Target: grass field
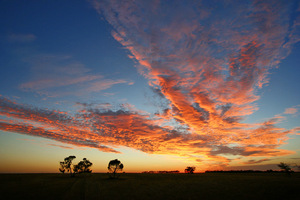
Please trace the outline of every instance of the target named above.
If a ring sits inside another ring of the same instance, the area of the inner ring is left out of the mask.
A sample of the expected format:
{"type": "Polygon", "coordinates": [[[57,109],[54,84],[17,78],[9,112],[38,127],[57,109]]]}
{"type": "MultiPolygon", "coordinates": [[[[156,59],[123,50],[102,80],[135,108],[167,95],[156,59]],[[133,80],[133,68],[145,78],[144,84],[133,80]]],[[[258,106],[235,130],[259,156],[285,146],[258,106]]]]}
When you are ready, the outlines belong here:
{"type": "Polygon", "coordinates": [[[66,174],[0,174],[0,190],[1,194],[0,199],[70,199],[74,200],[81,199],[175,199],[239,199],[279,199],[283,200],[288,199],[299,199],[300,195],[299,189],[300,187],[300,174],[296,173],[289,177],[284,174],[257,174],[253,173],[245,174],[218,174],[211,173],[209,174],[122,174],[119,179],[109,179],[107,174],[80,174],[72,178],[66,174]]]}

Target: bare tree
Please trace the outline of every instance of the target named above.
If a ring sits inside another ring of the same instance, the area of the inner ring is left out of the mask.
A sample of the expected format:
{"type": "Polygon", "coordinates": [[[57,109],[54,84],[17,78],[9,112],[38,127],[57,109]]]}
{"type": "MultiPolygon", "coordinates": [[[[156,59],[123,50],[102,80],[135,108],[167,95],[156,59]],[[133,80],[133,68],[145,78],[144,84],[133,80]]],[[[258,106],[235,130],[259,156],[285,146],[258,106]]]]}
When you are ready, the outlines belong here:
{"type": "Polygon", "coordinates": [[[108,165],[108,169],[110,173],[110,177],[113,178],[117,178],[117,173],[118,171],[122,171],[124,167],[124,165],[117,159],[113,160],[111,160],[108,165]]]}

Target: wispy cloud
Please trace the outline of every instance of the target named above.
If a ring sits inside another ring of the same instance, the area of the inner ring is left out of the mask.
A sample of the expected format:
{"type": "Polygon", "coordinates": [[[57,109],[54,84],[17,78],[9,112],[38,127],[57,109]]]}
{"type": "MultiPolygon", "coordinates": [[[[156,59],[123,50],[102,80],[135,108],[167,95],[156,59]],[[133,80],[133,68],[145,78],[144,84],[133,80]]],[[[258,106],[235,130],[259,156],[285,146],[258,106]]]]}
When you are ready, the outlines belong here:
{"type": "Polygon", "coordinates": [[[108,89],[114,85],[124,83],[130,84],[130,81],[125,80],[121,79],[114,80],[106,78],[102,75],[93,73],[92,71],[83,64],[79,62],[74,60],[71,56],[65,56],[46,54],[36,55],[24,60],[31,65],[31,71],[32,75],[31,80],[20,84],[20,89],[27,91],[32,91],[48,97],[64,96],[69,95],[74,95],[79,96],[88,94],[92,92],[97,92],[108,89]]]}
{"type": "MultiPolygon", "coordinates": [[[[242,119],[259,109],[255,103],[259,98],[258,90],[268,83],[269,68],[278,66],[290,51],[292,44],[297,41],[294,31],[297,25],[288,13],[295,12],[294,2],[280,1],[253,1],[228,3],[217,1],[213,2],[203,1],[173,1],[166,3],[158,1],[104,1],[92,1],[94,6],[112,26],[112,36],[126,48],[130,57],[136,61],[138,71],[149,80],[149,85],[167,104],[155,113],[147,113],[136,109],[132,106],[125,104],[117,108],[109,104],[100,106],[82,103],[77,113],[73,114],[58,111],[42,109],[12,102],[2,97],[0,103],[0,114],[4,117],[0,122],[0,130],[15,132],[48,138],[73,145],[97,148],[102,151],[119,153],[113,148],[124,146],[136,149],[147,153],[179,155],[191,160],[212,166],[227,166],[236,156],[251,157],[248,164],[266,161],[270,157],[287,155],[295,152],[278,148],[288,140],[288,134],[296,134],[298,129],[289,130],[276,126],[282,117],[278,116],[256,124],[245,123],[242,119]],[[267,157],[261,160],[254,160],[253,157],[267,157]],[[12,117],[11,121],[3,120],[12,117]]],[[[69,57],[50,57],[50,62],[46,62],[44,56],[32,60],[38,75],[34,80],[21,85],[22,89],[36,90],[42,93],[52,93],[51,89],[58,87],[80,86],[89,91],[99,91],[120,83],[132,84],[123,80],[110,80],[98,75],[93,74],[82,64],[69,61],[69,57]],[[41,70],[54,69],[50,73],[41,70]],[[69,67],[76,70],[70,74],[69,67]],[[57,76],[59,69],[62,76],[57,76]]]]}
{"type": "Polygon", "coordinates": [[[28,141],[35,142],[35,140],[29,139],[16,139],[19,140],[28,141]]]}
{"type": "Polygon", "coordinates": [[[60,148],[69,149],[74,149],[72,147],[63,145],[50,144],[46,144],[49,146],[60,147],[60,148]]]}
{"type": "Polygon", "coordinates": [[[265,122],[257,127],[248,130],[240,129],[223,129],[221,133],[199,134],[195,133],[188,127],[174,127],[167,124],[164,118],[158,117],[138,110],[132,106],[127,104],[122,105],[118,108],[112,108],[110,104],[93,104],[77,103],[81,106],[76,114],[72,115],[65,112],[45,109],[41,109],[31,106],[16,103],[4,98],[0,98],[0,129],[4,131],[13,132],[29,135],[42,137],[73,145],[87,147],[96,148],[101,151],[108,152],[119,153],[115,148],[124,146],[136,149],[147,153],[158,154],[168,154],[182,156],[195,162],[199,161],[203,164],[227,165],[231,160],[227,156],[243,156],[247,157],[264,156],[269,157],[285,155],[293,153],[287,150],[277,148],[287,140],[287,135],[291,131],[275,127],[276,122],[270,120],[265,122]],[[4,118],[9,118],[12,120],[4,120],[4,118]]]}
{"type": "Polygon", "coordinates": [[[251,164],[258,164],[266,161],[270,161],[272,159],[265,158],[267,159],[253,160],[253,159],[246,161],[248,162],[244,162],[242,163],[246,165],[251,164]]]}
{"type": "Polygon", "coordinates": [[[248,125],[240,123],[245,115],[249,115],[258,109],[254,102],[259,99],[258,89],[268,82],[268,70],[272,67],[277,66],[288,53],[291,47],[291,32],[295,27],[295,23],[288,23],[290,19],[287,13],[294,5],[281,1],[262,1],[246,2],[232,4],[218,1],[212,4],[201,2],[184,2],[176,1],[167,5],[161,2],[150,3],[132,1],[128,2],[108,1],[92,1],[95,7],[113,27],[112,35],[118,41],[129,51],[131,57],[139,63],[138,68],[141,73],[149,79],[149,85],[161,96],[169,101],[168,116],[173,118],[183,125],[188,125],[196,134],[207,134],[207,132],[220,132],[220,129],[247,127],[248,125]]]}
{"type": "Polygon", "coordinates": [[[31,42],[35,40],[36,40],[36,36],[33,34],[19,34],[11,33],[13,34],[9,34],[7,38],[8,41],[11,42],[26,43],[31,42]]]}
{"type": "Polygon", "coordinates": [[[204,1],[198,2],[191,2],[174,1],[167,3],[157,1],[149,3],[133,1],[121,3],[117,1],[96,0],[91,2],[99,12],[113,27],[112,36],[127,49],[131,58],[137,61],[139,72],[149,79],[149,84],[157,94],[167,101],[169,105],[161,110],[156,116],[168,120],[172,119],[176,120],[178,126],[188,127],[189,133],[204,136],[210,135],[221,144],[225,142],[225,146],[216,146],[216,150],[210,154],[218,154],[226,152],[243,155],[278,155],[288,153],[280,150],[275,150],[275,146],[282,144],[287,139],[286,135],[288,131],[274,126],[280,119],[276,117],[268,121],[257,124],[247,124],[242,122],[244,118],[259,109],[255,103],[260,98],[258,93],[259,89],[268,83],[269,68],[278,66],[282,60],[290,53],[292,45],[300,39],[296,32],[300,24],[288,13],[297,13],[297,1],[254,1],[229,3],[217,1],[210,3],[204,1]],[[237,144],[235,148],[229,147],[227,141],[237,144]],[[262,154],[260,150],[262,146],[264,150],[262,154]]]}
{"type": "Polygon", "coordinates": [[[286,110],[285,108],[284,114],[295,114],[299,111],[298,110],[297,108],[287,108],[286,110]]]}

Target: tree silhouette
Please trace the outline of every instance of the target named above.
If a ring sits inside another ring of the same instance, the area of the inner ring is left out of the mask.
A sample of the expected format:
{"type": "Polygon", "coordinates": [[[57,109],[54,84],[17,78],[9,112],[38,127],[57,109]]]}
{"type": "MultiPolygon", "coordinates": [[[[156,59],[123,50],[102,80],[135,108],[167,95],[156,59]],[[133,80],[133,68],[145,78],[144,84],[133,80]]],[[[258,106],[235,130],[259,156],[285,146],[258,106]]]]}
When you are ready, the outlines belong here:
{"type": "Polygon", "coordinates": [[[113,178],[117,178],[117,173],[118,171],[122,171],[124,167],[124,165],[117,159],[113,160],[111,160],[108,165],[108,169],[110,173],[110,177],[113,178]]]}
{"type": "Polygon", "coordinates": [[[85,158],[84,157],[82,161],[81,161],[76,165],[74,165],[74,173],[90,173],[93,171],[90,168],[93,164],[88,160],[85,158]]]}
{"type": "Polygon", "coordinates": [[[68,156],[70,157],[66,157],[63,162],[60,162],[60,166],[61,166],[59,169],[60,172],[64,173],[66,171],[70,172],[71,176],[74,176],[74,173],[72,173],[72,161],[77,157],[75,156],[68,156]]]}
{"type": "Polygon", "coordinates": [[[60,166],[59,171],[64,174],[65,170],[66,170],[65,167],[65,163],[64,162],[60,162],[60,166]]]}
{"type": "Polygon", "coordinates": [[[277,166],[280,167],[282,171],[286,172],[287,176],[288,174],[289,176],[292,171],[291,167],[287,164],[282,162],[277,166]]]}
{"type": "Polygon", "coordinates": [[[189,166],[185,169],[185,173],[192,174],[194,173],[195,169],[195,167],[191,167],[189,166]]]}

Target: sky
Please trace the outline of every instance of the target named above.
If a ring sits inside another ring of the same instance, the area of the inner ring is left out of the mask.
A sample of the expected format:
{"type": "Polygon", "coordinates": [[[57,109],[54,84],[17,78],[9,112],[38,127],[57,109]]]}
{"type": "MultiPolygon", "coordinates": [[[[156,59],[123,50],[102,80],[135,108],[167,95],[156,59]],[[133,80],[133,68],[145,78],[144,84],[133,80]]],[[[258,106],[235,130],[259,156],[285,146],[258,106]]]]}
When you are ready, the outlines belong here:
{"type": "Polygon", "coordinates": [[[186,166],[196,166],[196,171],[242,169],[277,170],[279,162],[285,162],[291,165],[300,164],[300,78],[300,42],[300,3],[296,0],[219,1],[215,0],[189,1],[160,1],[78,0],[70,1],[34,0],[28,1],[0,0],[0,147],[1,173],[58,172],[59,162],[69,155],[76,155],[75,163],[85,158],[93,162],[93,172],[106,172],[109,160],[118,158],[124,165],[124,171],[131,172],[166,170],[184,171],[186,166]]]}

